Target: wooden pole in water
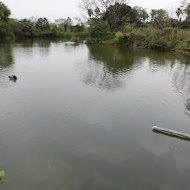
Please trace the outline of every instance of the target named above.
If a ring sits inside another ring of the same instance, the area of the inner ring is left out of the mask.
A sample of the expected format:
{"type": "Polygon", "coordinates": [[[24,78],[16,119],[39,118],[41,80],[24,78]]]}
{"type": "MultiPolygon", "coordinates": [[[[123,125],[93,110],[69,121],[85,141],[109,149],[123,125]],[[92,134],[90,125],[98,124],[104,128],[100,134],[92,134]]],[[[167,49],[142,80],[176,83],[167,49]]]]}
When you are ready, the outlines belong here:
{"type": "Polygon", "coordinates": [[[183,133],[172,130],[170,130],[163,128],[155,126],[153,126],[152,129],[154,132],[159,133],[170,136],[186,140],[190,141],[190,135],[188,134],[183,133]]]}

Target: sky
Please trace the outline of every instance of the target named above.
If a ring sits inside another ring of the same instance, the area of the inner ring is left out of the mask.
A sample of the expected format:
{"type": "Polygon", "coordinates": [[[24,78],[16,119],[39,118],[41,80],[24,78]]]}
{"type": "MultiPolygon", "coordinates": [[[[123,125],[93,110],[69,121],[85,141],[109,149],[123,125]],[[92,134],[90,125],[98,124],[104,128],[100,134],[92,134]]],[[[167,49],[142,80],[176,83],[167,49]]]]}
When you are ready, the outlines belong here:
{"type": "MultiPolygon", "coordinates": [[[[73,18],[81,15],[78,6],[80,0],[0,0],[10,8],[12,12],[12,17],[17,18],[23,18],[38,17],[36,18],[42,17],[46,17],[51,20],[53,21],[58,18],[65,18],[69,17],[73,18]]],[[[180,0],[129,0],[130,4],[134,6],[135,5],[140,6],[149,10],[152,9],[156,9],[163,8],[169,10],[170,12],[180,5],[180,0]]]]}

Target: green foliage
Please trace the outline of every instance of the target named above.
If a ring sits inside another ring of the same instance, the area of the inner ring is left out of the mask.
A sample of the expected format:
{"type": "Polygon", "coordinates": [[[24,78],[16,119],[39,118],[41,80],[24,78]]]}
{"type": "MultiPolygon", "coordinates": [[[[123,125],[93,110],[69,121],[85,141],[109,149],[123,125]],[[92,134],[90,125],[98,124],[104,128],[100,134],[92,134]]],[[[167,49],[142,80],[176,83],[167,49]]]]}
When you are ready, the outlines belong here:
{"type": "Polygon", "coordinates": [[[57,35],[59,38],[63,38],[63,39],[67,40],[71,39],[72,35],[73,34],[69,32],[65,32],[59,31],[58,30],[57,35]]]}
{"type": "Polygon", "coordinates": [[[155,28],[150,27],[148,28],[143,28],[133,29],[133,30],[130,36],[130,40],[131,46],[137,46],[143,48],[147,48],[166,49],[170,50],[175,49],[182,50],[189,49],[190,47],[190,31],[186,30],[187,31],[184,30],[174,29],[170,27],[168,28],[164,28],[163,30],[159,29],[155,29],[155,28]]]}
{"type": "Polygon", "coordinates": [[[108,33],[109,31],[109,26],[106,22],[102,21],[95,21],[97,22],[93,22],[90,27],[89,30],[89,34],[90,38],[95,39],[97,39],[95,40],[101,42],[101,41],[109,39],[108,33]]]}
{"type": "Polygon", "coordinates": [[[0,177],[2,180],[5,176],[5,171],[4,170],[0,170],[0,177]]]}
{"type": "Polygon", "coordinates": [[[79,32],[83,32],[85,28],[83,24],[78,24],[72,27],[72,32],[78,33],[79,32]]]}
{"type": "Polygon", "coordinates": [[[129,45],[130,41],[130,35],[126,34],[127,33],[117,32],[115,35],[116,41],[118,44],[123,45],[129,45]]]}
{"type": "Polygon", "coordinates": [[[125,27],[124,31],[127,33],[133,32],[132,31],[133,29],[131,25],[130,24],[126,24],[125,27]]]}
{"type": "Polygon", "coordinates": [[[48,30],[50,29],[50,25],[48,19],[46,18],[39,18],[36,23],[36,27],[39,31],[43,31],[48,30]]]}
{"type": "Polygon", "coordinates": [[[190,50],[190,38],[188,39],[187,39],[178,43],[175,48],[175,49],[180,50],[190,50]]]}
{"type": "Polygon", "coordinates": [[[137,14],[137,19],[135,23],[133,25],[136,27],[142,27],[146,26],[146,23],[145,22],[149,19],[149,15],[147,11],[141,7],[136,6],[135,5],[134,10],[136,10],[137,14]]]}
{"type": "Polygon", "coordinates": [[[1,22],[6,21],[8,21],[10,14],[11,16],[11,11],[10,10],[5,4],[0,1],[0,20],[1,22]]]}
{"type": "Polygon", "coordinates": [[[180,23],[179,27],[182,29],[189,29],[190,27],[190,17],[187,17],[185,20],[180,23]]]}
{"type": "Polygon", "coordinates": [[[6,39],[10,39],[12,36],[13,35],[11,29],[10,31],[9,22],[9,17],[11,14],[11,12],[6,5],[1,2],[0,3],[0,40],[6,39]]]}
{"type": "Polygon", "coordinates": [[[4,180],[5,176],[5,171],[4,170],[0,170],[0,183],[5,183],[7,181],[4,180]]]}
{"type": "Polygon", "coordinates": [[[55,22],[58,28],[58,30],[64,30],[64,32],[66,32],[70,31],[70,30],[72,27],[72,21],[70,17],[69,17],[66,19],[61,18],[56,20],[55,22]]]}
{"type": "Polygon", "coordinates": [[[151,21],[153,26],[158,29],[163,29],[163,28],[168,26],[169,24],[169,17],[167,11],[162,9],[158,9],[160,10],[152,10],[151,13],[151,21]]]}
{"type": "Polygon", "coordinates": [[[123,33],[121,32],[117,32],[115,35],[115,36],[118,40],[119,38],[123,37],[123,33]]]}
{"type": "Polygon", "coordinates": [[[176,14],[180,21],[181,21],[184,16],[186,20],[189,16],[190,18],[190,3],[186,0],[182,0],[181,3],[180,7],[177,9],[176,14]]]}
{"type": "Polygon", "coordinates": [[[180,23],[177,19],[173,18],[170,18],[169,21],[171,27],[173,28],[177,28],[180,24],[180,23]]]}
{"type": "Polygon", "coordinates": [[[124,26],[128,23],[129,24],[131,24],[137,21],[138,19],[137,15],[138,15],[136,10],[126,4],[115,3],[114,5],[109,6],[103,15],[103,20],[107,22],[109,25],[112,31],[122,31],[124,30],[124,26]]]}
{"type": "Polygon", "coordinates": [[[89,33],[87,32],[78,32],[74,34],[80,38],[80,39],[84,40],[88,38],[89,37],[89,33]]]}
{"type": "Polygon", "coordinates": [[[126,34],[124,34],[118,38],[118,42],[120,45],[124,45],[129,46],[130,42],[130,36],[126,34]]]}
{"type": "Polygon", "coordinates": [[[34,25],[31,20],[27,19],[23,19],[18,22],[19,26],[19,34],[17,35],[27,37],[32,37],[33,35],[34,29],[34,25]]]}
{"type": "Polygon", "coordinates": [[[15,38],[47,38],[56,37],[76,42],[88,39],[87,42],[92,43],[117,43],[133,47],[150,48],[177,49],[190,49],[190,33],[188,29],[190,28],[190,3],[184,0],[181,5],[176,11],[177,18],[169,17],[167,11],[162,9],[156,10],[152,10],[150,15],[152,20],[149,19],[149,15],[146,10],[140,7],[132,7],[121,1],[106,1],[98,0],[99,4],[96,4],[94,0],[85,0],[86,10],[88,13],[89,18],[88,23],[90,27],[86,26],[80,22],[74,26],[71,19],[71,18],[64,19],[64,18],[57,19],[54,24],[50,24],[47,18],[31,19],[25,19],[19,20],[10,18],[11,12],[7,6],[0,1],[0,40],[10,40],[15,38]]]}
{"type": "Polygon", "coordinates": [[[149,19],[149,15],[147,11],[145,10],[147,9],[144,9],[141,7],[136,6],[136,7],[133,8],[137,11],[137,16],[138,20],[141,20],[139,21],[144,22],[149,19]]]}

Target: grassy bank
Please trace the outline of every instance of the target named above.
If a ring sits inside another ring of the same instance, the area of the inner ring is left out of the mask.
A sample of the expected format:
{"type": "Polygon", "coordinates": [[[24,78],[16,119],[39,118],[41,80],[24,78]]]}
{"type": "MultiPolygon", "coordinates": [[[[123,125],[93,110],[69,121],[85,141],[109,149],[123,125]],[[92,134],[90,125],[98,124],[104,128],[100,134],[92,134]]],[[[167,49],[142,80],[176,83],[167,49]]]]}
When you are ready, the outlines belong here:
{"type": "Polygon", "coordinates": [[[129,47],[135,48],[154,49],[170,50],[182,52],[183,51],[190,54],[190,30],[184,30],[173,28],[157,29],[150,27],[148,28],[138,28],[134,29],[129,32],[123,33],[119,32],[110,34],[108,35],[112,38],[106,39],[105,38],[99,39],[90,39],[86,42],[92,43],[113,44],[123,45],[129,47]]]}
{"type": "Polygon", "coordinates": [[[162,30],[160,30],[152,28],[144,28],[146,29],[141,28],[135,30],[130,33],[130,43],[134,46],[145,48],[159,49],[174,50],[183,50],[187,51],[190,50],[190,30],[184,30],[172,28],[166,28],[162,30]]]}

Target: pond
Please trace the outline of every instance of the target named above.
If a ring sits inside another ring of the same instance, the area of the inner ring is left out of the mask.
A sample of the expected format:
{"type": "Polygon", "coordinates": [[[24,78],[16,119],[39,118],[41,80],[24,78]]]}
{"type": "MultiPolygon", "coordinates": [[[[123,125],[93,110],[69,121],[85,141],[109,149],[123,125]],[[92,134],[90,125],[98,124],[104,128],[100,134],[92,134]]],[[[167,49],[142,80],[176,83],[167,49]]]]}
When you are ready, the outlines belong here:
{"type": "Polygon", "coordinates": [[[5,169],[8,182],[0,185],[0,189],[5,190],[15,189],[20,190],[36,190],[40,189],[49,190],[130,190],[188,190],[190,185],[190,142],[151,132],[154,125],[190,134],[190,59],[180,54],[164,52],[158,52],[147,50],[134,50],[120,47],[95,45],[89,46],[83,44],[75,45],[58,41],[51,41],[45,40],[27,41],[0,45],[0,169],[5,169]],[[8,80],[8,76],[14,74],[19,78],[16,82],[8,80]]]}

